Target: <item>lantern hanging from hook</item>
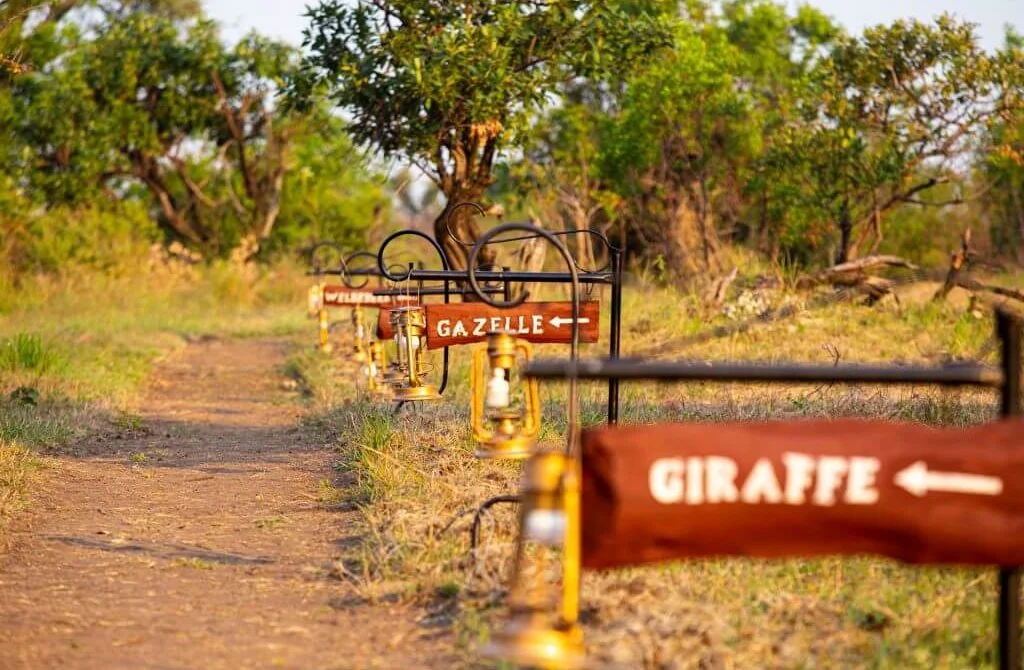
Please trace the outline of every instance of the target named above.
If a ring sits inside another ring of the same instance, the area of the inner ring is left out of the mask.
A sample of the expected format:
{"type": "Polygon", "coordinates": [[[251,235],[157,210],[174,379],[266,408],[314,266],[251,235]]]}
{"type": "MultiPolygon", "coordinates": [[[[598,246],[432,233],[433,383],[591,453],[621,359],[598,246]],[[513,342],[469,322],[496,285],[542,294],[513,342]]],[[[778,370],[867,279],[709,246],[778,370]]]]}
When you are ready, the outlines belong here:
{"type": "Polygon", "coordinates": [[[366,329],[362,309],[359,305],[352,308],[351,319],[353,330],[353,336],[354,340],[351,355],[352,360],[358,363],[366,362],[368,358],[366,347],[366,329]]]}
{"type": "Polygon", "coordinates": [[[426,359],[426,320],[424,308],[420,306],[405,306],[396,308],[392,312],[392,321],[399,369],[403,372],[403,376],[394,384],[394,400],[401,402],[435,400],[441,397],[436,386],[426,381],[425,376],[431,371],[426,359]]]}
{"type": "Polygon", "coordinates": [[[527,461],[520,489],[520,533],[517,542],[508,600],[508,620],[492,633],[490,643],[482,650],[486,656],[507,660],[519,665],[547,670],[568,670],[583,667],[584,655],[582,631],[578,623],[580,570],[579,551],[579,489],[578,462],[562,452],[537,453],[527,461]],[[559,590],[548,583],[548,572],[561,562],[561,584],[559,590]]]}
{"type": "Polygon", "coordinates": [[[372,396],[382,397],[390,395],[390,386],[387,379],[386,356],[383,343],[375,340],[368,346],[368,353],[369,359],[362,369],[367,378],[367,387],[372,396]]]}
{"type": "Polygon", "coordinates": [[[514,402],[512,387],[512,374],[520,357],[527,362],[532,360],[532,346],[507,332],[493,332],[488,334],[487,343],[476,348],[473,353],[471,376],[471,425],[474,438],[479,446],[476,455],[480,458],[526,459],[531,455],[540,428],[541,416],[538,380],[531,378],[526,380],[521,406],[514,402]]]}

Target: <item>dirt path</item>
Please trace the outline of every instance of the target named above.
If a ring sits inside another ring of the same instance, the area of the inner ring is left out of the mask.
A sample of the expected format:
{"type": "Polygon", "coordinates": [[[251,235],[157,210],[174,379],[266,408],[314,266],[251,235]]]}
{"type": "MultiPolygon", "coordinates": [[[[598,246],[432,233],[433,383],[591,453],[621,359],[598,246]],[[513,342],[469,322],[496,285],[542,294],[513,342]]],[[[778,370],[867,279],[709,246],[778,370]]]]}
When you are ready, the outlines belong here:
{"type": "Polygon", "coordinates": [[[331,564],[352,537],[350,513],[329,510],[317,500],[318,482],[330,476],[335,454],[295,427],[299,408],[282,392],[277,367],[284,359],[287,343],[270,340],[196,343],[158,369],[148,394],[141,429],[83,445],[85,452],[60,459],[22,528],[16,529],[11,551],[0,559],[0,669],[240,668],[451,668],[447,640],[432,639],[411,610],[399,605],[361,605],[348,585],[332,576],[331,564]]]}

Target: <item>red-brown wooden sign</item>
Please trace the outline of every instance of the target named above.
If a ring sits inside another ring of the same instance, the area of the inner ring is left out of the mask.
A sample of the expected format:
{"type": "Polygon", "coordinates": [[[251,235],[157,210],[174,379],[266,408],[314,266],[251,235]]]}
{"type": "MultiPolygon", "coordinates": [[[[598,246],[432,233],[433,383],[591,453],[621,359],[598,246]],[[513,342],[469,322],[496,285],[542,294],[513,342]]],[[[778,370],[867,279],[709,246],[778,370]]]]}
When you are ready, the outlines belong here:
{"type": "Polygon", "coordinates": [[[914,563],[998,565],[1024,565],[1024,421],[1000,422],[963,430],[941,430],[918,425],[849,420],[728,424],[682,424],[602,428],[585,431],[582,438],[582,565],[598,569],[670,560],[715,556],[798,557],[832,554],[876,554],[914,563]]]}
{"type": "Polygon", "coordinates": [[[376,295],[372,289],[360,289],[341,286],[328,285],[323,288],[323,300],[325,305],[332,306],[383,306],[401,304],[414,304],[418,302],[417,296],[407,295],[376,295]]]}
{"type": "MultiPolygon", "coordinates": [[[[572,331],[572,304],[568,302],[529,302],[512,309],[497,309],[481,303],[433,304],[426,305],[427,344],[430,349],[485,341],[489,332],[499,330],[510,332],[522,339],[537,343],[570,343],[572,331]]],[[[599,341],[599,301],[587,301],[580,304],[579,327],[580,342],[590,343],[599,341]]],[[[378,333],[381,338],[393,338],[393,331],[382,310],[378,323],[378,333]]]]}

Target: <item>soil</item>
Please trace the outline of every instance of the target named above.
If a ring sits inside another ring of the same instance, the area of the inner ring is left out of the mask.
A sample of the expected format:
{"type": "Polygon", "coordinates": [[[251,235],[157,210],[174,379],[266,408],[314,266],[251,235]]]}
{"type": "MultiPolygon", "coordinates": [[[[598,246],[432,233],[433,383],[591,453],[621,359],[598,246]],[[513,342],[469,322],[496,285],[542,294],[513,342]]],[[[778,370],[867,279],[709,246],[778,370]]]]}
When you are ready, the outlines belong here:
{"type": "Polygon", "coordinates": [[[354,512],[323,502],[320,483],[330,478],[338,454],[298,423],[302,410],[278,371],[290,346],[287,341],[267,339],[193,343],[158,367],[147,392],[139,426],[130,421],[114,434],[98,437],[55,459],[30,510],[12,530],[10,549],[0,559],[0,669],[74,668],[111,670],[124,668],[179,669],[301,668],[305,669],[452,668],[452,639],[417,622],[418,608],[400,602],[370,604],[360,599],[351,584],[338,577],[339,556],[359,538],[354,512]]]}

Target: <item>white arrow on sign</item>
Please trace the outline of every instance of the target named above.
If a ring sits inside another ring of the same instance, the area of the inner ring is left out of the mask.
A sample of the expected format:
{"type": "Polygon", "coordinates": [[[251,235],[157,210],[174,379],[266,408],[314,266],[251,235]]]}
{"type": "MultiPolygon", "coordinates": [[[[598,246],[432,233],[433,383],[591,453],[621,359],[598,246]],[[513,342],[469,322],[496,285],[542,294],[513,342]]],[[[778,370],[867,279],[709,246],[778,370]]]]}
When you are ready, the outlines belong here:
{"type": "Polygon", "coordinates": [[[918,461],[895,474],[894,483],[917,497],[922,497],[929,492],[946,492],[993,496],[1001,494],[1003,490],[1003,480],[998,477],[975,474],[929,471],[924,461],[918,461]]]}
{"type": "MultiPolygon", "coordinates": [[[[552,317],[549,322],[553,327],[558,328],[563,325],[570,324],[574,321],[570,318],[552,317]]],[[[590,322],[590,318],[577,318],[577,323],[581,324],[585,324],[590,322]]]]}

